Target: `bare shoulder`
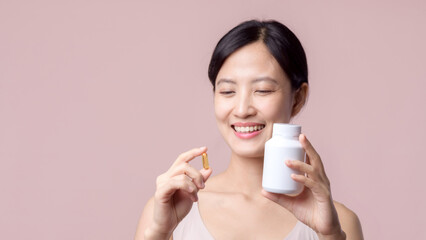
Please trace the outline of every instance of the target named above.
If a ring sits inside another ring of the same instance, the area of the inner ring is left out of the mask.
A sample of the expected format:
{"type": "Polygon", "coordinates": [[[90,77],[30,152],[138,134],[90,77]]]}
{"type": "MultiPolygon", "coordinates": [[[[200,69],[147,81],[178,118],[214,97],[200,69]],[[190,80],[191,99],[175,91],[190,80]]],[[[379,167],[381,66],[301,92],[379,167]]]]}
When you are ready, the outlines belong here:
{"type": "Polygon", "coordinates": [[[347,239],[353,240],[351,239],[364,239],[363,237],[361,224],[359,219],[355,212],[354,212],[343,204],[339,202],[335,201],[334,200],[334,204],[336,208],[343,231],[347,234],[347,239]]]}

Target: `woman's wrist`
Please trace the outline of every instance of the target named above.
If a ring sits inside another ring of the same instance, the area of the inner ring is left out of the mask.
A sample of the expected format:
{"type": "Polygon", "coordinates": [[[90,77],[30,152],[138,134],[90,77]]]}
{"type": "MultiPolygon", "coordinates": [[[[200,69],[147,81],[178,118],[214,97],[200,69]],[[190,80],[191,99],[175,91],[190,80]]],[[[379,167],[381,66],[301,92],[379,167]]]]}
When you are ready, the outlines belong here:
{"type": "Polygon", "coordinates": [[[341,231],[335,234],[327,235],[318,234],[319,239],[322,240],[346,240],[346,235],[344,231],[342,229],[341,231]]]}

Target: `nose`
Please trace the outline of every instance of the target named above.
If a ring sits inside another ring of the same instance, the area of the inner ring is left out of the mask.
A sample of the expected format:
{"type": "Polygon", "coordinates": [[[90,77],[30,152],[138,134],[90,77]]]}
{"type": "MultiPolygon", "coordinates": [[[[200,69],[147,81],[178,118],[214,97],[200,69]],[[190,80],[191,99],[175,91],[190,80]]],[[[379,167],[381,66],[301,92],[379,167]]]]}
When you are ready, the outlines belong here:
{"type": "Polygon", "coordinates": [[[244,119],[242,118],[247,118],[251,116],[255,115],[256,111],[253,105],[253,100],[251,95],[249,92],[245,92],[240,94],[236,97],[234,111],[234,115],[239,118],[244,119]]]}

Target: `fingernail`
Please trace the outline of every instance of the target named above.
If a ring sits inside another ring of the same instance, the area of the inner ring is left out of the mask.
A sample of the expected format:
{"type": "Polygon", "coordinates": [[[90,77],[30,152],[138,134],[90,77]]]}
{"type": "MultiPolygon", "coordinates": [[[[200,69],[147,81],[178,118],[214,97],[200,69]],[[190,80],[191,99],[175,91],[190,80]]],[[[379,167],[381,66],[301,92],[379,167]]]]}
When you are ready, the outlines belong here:
{"type": "Polygon", "coordinates": [[[203,146],[198,149],[203,149],[207,147],[205,146],[203,146]]]}

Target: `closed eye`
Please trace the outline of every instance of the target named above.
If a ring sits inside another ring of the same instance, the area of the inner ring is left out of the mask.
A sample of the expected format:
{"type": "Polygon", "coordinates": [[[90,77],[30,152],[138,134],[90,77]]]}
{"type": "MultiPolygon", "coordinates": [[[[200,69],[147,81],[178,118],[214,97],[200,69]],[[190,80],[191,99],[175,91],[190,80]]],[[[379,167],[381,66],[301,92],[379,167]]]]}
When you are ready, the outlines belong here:
{"type": "Polygon", "coordinates": [[[264,94],[269,93],[275,92],[272,90],[256,90],[255,92],[264,94]]]}
{"type": "Polygon", "coordinates": [[[223,95],[229,95],[234,93],[234,91],[220,91],[219,93],[223,95]]]}

